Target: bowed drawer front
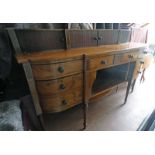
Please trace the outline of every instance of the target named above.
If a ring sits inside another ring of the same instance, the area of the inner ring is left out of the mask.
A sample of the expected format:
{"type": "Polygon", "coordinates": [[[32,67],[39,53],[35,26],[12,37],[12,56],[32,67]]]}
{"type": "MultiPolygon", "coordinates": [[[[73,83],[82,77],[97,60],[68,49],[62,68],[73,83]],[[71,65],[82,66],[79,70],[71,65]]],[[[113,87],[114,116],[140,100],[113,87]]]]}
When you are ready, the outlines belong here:
{"type": "Polygon", "coordinates": [[[82,60],[74,60],[76,61],[63,62],[59,63],[55,63],[51,64],[53,63],[32,64],[32,69],[35,80],[47,80],[59,78],[82,72],[83,63],[82,60]]]}
{"type": "Polygon", "coordinates": [[[59,93],[53,96],[54,95],[47,97],[40,97],[40,103],[44,112],[50,113],[51,112],[59,112],[65,110],[74,106],[82,102],[82,92],[81,90],[83,89],[77,89],[73,91],[69,91],[65,93],[59,93]]]}
{"type": "Polygon", "coordinates": [[[44,96],[48,96],[63,92],[65,92],[69,90],[73,90],[74,92],[74,89],[78,88],[82,89],[82,74],[74,74],[76,75],[66,77],[53,80],[41,81],[36,81],[36,85],[39,95],[44,96]]]}

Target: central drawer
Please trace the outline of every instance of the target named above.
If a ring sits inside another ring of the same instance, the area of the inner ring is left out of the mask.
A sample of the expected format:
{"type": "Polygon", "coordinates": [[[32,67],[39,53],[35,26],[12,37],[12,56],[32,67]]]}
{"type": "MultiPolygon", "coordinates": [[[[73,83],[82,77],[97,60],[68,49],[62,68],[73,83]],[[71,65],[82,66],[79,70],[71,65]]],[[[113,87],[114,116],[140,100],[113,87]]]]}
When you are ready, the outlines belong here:
{"type": "Polygon", "coordinates": [[[60,93],[54,96],[44,97],[40,97],[40,103],[42,108],[44,112],[48,113],[55,112],[59,112],[65,110],[74,106],[80,103],[82,103],[82,90],[77,90],[79,89],[73,91],[69,91],[65,93],[60,93]]]}
{"type": "Polygon", "coordinates": [[[77,60],[75,61],[71,61],[67,62],[57,63],[53,64],[47,63],[46,62],[41,64],[37,63],[39,64],[33,64],[32,62],[32,69],[35,81],[36,80],[46,80],[59,78],[70,75],[74,74],[79,73],[82,71],[83,64],[82,60],[77,60]]]}
{"type": "Polygon", "coordinates": [[[73,91],[77,88],[82,89],[82,78],[83,80],[82,74],[77,74],[70,76],[66,77],[53,80],[41,81],[36,81],[36,84],[37,90],[39,94],[39,95],[44,96],[48,96],[63,92],[67,91],[72,89],[73,91]]]}
{"type": "Polygon", "coordinates": [[[114,56],[112,55],[110,56],[104,56],[93,58],[88,61],[88,70],[90,69],[94,70],[93,69],[97,70],[96,69],[106,68],[105,67],[113,65],[113,60],[114,56]]]}
{"type": "Polygon", "coordinates": [[[120,53],[115,55],[114,64],[116,64],[127,63],[131,61],[136,61],[134,60],[138,59],[139,55],[139,53],[135,51],[136,52],[134,52],[120,53]]]}

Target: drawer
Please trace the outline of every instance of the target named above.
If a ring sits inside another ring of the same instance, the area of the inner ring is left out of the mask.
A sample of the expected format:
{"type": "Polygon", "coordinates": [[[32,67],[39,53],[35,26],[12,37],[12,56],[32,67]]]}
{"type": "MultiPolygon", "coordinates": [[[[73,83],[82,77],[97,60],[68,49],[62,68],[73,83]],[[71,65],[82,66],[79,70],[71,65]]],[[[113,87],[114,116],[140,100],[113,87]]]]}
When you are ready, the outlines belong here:
{"type": "Polygon", "coordinates": [[[42,64],[32,64],[32,69],[34,77],[37,80],[46,80],[60,78],[64,76],[71,75],[76,73],[80,73],[82,70],[83,64],[82,60],[75,60],[77,61],[72,61],[60,63],[52,64],[48,63],[42,64]]]}
{"type": "Polygon", "coordinates": [[[108,66],[113,65],[113,60],[114,56],[113,55],[111,56],[103,56],[95,58],[90,59],[88,63],[88,69],[97,69],[104,68],[108,66]]]}
{"type": "Polygon", "coordinates": [[[71,76],[58,79],[54,80],[40,81],[36,81],[36,84],[37,90],[39,94],[39,95],[43,96],[47,96],[54,95],[54,94],[64,92],[72,89],[73,90],[77,88],[82,90],[82,82],[83,84],[82,77],[83,79],[82,74],[78,74],[71,76]]]}
{"type": "Polygon", "coordinates": [[[70,108],[80,103],[82,103],[82,91],[78,91],[74,90],[74,92],[70,91],[66,92],[65,94],[61,94],[61,93],[54,96],[44,97],[40,97],[40,103],[43,110],[43,112],[48,113],[56,112],[60,112],[70,108]]]}
{"type": "Polygon", "coordinates": [[[114,64],[118,64],[125,63],[132,61],[136,61],[134,60],[138,59],[139,53],[137,52],[126,52],[128,53],[124,53],[116,54],[114,60],[114,64]]]}

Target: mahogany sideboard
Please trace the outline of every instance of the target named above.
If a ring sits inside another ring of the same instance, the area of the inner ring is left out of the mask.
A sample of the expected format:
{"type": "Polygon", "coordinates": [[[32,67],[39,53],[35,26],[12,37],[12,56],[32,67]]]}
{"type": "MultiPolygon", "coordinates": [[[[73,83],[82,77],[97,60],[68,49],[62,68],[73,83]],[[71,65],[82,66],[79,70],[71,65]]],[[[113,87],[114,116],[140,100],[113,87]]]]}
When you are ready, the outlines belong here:
{"type": "MultiPolygon", "coordinates": [[[[42,42],[36,45],[31,43],[31,38],[28,39],[28,41],[23,39],[22,41],[18,39],[18,34],[11,30],[9,32],[10,38],[15,49],[17,53],[16,57],[19,64],[20,62],[23,66],[33,100],[36,112],[40,119],[43,125],[43,114],[50,113],[60,112],[75,106],[76,105],[82,103],[84,112],[84,129],[86,126],[86,117],[88,106],[89,101],[97,98],[101,96],[108,95],[117,91],[119,87],[122,83],[127,83],[126,92],[124,103],[126,103],[130,88],[133,77],[136,73],[137,75],[144,56],[143,51],[146,45],[144,44],[127,42],[125,43],[121,43],[115,42],[115,37],[113,40],[113,44],[107,45],[100,45],[92,47],[83,47],[71,48],[71,46],[67,47],[64,43],[64,40],[70,40],[73,36],[72,42],[73,42],[72,46],[78,46],[75,44],[76,38],[74,38],[73,34],[69,37],[63,38],[60,42],[56,41],[52,46],[52,40],[48,45],[49,49],[54,46],[55,48],[51,50],[43,50],[43,44],[41,47],[42,42]],[[31,45],[29,50],[33,49],[33,45],[36,49],[32,52],[23,52],[26,44],[31,45]],[[61,49],[57,49],[58,46],[61,49]],[[38,47],[39,51],[37,51],[38,47]]],[[[52,34],[49,38],[59,40],[58,36],[52,34]]],[[[96,35],[96,31],[92,31],[93,35],[96,35]]],[[[46,37],[44,40],[49,41],[46,37]]]]}

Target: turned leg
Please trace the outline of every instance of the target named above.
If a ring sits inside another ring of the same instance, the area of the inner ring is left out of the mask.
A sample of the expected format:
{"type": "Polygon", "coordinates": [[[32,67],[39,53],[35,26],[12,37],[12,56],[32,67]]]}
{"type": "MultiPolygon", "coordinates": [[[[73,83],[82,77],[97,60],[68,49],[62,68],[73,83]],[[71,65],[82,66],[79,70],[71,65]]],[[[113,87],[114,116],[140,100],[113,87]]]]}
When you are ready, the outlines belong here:
{"type": "Polygon", "coordinates": [[[88,108],[88,104],[83,104],[83,115],[84,113],[83,117],[84,119],[83,126],[83,130],[85,130],[87,126],[87,114],[88,108]]]}

